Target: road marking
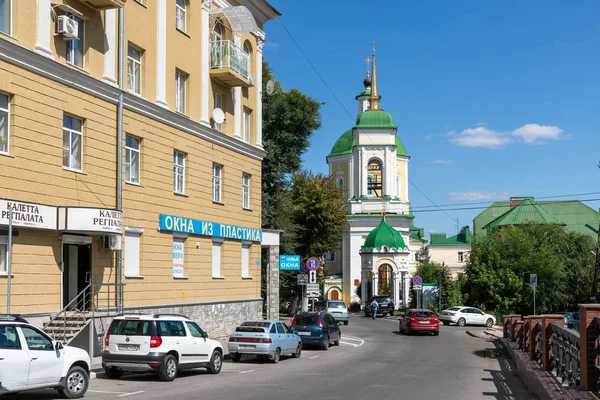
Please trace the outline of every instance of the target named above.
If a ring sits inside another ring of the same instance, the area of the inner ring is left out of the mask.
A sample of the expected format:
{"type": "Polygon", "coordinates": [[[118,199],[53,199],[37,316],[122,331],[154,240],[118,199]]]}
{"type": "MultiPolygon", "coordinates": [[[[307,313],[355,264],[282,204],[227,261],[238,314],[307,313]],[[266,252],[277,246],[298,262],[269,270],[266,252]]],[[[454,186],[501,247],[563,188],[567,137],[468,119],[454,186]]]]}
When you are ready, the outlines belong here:
{"type": "Polygon", "coordinates": [[[87,392],[101,393],[104,394],[126,394],[129,392],[115,392],[109,391],[91,390],[87,390],[87,392]]]}
{"type": "Polygon", "coordinates": [[[313,356],[308,358],[313,359],[320,357],[318,356],[313,356]]]}
{"type": "Polygon", "coordinates": [[[343,336],[341,341],[340,339],[341,344],[349,345],[355,347],[359,347],[365,344],[364,340],[358,337],[348,336],[343,336]]]}
{"type": "Polygon", "coordinates": [[[244,374],[254,372],[254,370],[248,370],[244,371],[241,371],[240,374],[244,374]]]}
{"type": "Polygon", "coordinates": [[[120,395],[116,396],[119,397],[123,397],[139,394],[144,393],[144,391],[136,391],[138,392],[133,392],[120,395]]]}

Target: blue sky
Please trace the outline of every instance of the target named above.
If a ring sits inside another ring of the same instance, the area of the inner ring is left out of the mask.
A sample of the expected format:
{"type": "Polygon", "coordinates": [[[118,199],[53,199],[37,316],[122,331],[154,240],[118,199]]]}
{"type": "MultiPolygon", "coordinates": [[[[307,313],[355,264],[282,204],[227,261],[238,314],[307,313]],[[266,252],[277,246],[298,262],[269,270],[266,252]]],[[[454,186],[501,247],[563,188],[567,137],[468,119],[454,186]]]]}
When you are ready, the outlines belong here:
{"type": "MultiPolygon", "coordinates": [[[[437,1],[386,1],[330,0],[318,2],[270,0],[283,13],[281,20],[270,21],[265,27],[267,42],[264,53],[278,79],[286,89],[297,88],[326,104],[322,108],[322,128],[314,134],[311,146],[304,157],[304,166],[316,172],[327,172],[326,157],[337,138],[354,123],[357,107],[354,97],[361,91],[366,68],[362,61],[371,53],[370,42],[377,41],[378,79],[383,108],[394,116],[400,137],[410,155],[409,178],[426,196],[410,184],[409,195],[415,211],[415,224],[431,232],[456,233],[456,217],[462,225],[470,224],[480,209],[427,212],[435,208],[425,196],[438,205],[456,205],[447,208],[484,208],[487,202],[525,195],[540,197],[599,192],[600,120],[600,1],[582,0],[574,3],[561,0],[507,0],[492,2],[469,0],[437,1]],[[302,55],[282,26],[285,26],[352,117],[348,115],[302,55]]],[[[600,194],[590,194],[579,199],[597,199],[600,194]]],[[[595,208],[600,207],[600,201],[586,203],[595,208]]]]}

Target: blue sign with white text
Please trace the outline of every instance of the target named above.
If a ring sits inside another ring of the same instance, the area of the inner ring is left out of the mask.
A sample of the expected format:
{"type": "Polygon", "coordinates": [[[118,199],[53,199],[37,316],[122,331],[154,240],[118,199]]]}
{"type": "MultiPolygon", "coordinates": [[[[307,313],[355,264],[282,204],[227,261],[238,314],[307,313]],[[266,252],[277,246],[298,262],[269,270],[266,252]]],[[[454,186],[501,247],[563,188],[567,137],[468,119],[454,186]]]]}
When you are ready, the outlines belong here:
{"type": "Polygon", "coordinates": [[[280,255],[280,270],[285,271],[296,271],[300,270],[300,256],[298,255],[280,255]]]}
{"type": "Polygon", "coordinates": [[[159,214],[159,229],[162,231],[168,231],[185,233],[193,235],[207,236],[247,241],[262,242],[262,230],[251,228],[241,227],[213,222],[199,220],[163,214],[159,214]]]}

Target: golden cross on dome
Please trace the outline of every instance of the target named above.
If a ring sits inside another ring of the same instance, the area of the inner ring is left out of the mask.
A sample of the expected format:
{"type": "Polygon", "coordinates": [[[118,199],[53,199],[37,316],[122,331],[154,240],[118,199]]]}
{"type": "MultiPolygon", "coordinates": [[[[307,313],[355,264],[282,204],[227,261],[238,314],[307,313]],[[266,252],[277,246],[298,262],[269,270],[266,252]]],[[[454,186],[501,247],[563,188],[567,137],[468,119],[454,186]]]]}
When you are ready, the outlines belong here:
{"type": "Polygon", "coordinates": [[[363,60],[367,65],[367,73],[369,76],[370,72],[370,68],[371,70],[370,64],[372,63],[372,59],[369,57],[368,57],[364,60],[363,60]]]}

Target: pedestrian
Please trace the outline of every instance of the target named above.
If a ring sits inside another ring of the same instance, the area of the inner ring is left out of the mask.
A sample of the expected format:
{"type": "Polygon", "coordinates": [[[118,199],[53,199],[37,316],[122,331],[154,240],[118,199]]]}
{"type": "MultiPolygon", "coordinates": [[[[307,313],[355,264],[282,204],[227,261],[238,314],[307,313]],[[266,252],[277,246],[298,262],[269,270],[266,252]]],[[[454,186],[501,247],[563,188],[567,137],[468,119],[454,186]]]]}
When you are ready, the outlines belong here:
{"type": "Polygon", "coordinates": [[[374,298],[373,300],[370,304],[372,317],[373,319],[377,319],[376,318],[377,311],[379,306],[376,300],[374,298]]]}

